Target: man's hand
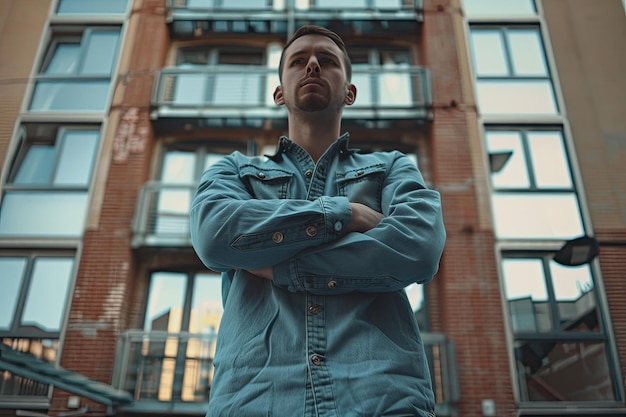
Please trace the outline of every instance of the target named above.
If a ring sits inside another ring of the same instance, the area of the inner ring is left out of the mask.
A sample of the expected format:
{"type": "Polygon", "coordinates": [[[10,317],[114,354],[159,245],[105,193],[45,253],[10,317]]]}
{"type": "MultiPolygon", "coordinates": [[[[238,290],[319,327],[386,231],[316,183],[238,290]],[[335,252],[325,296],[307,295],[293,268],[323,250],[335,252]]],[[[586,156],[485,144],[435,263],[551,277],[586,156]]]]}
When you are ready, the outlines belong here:
{"type": "Polygon", "coordinates": [[[250,273],[259,277],[271,280],[273,280],[273,268],[271,265],[270,267],[260,268],[262,269],[246,270],[250,273]]]}
{"type": "Polygon", "coordinates": [[[346,228],[346,232],[365,232],[377,226],[384,217],[382,214],[361,203],[350,203],[352,214],[351,220],[346,228]]]}

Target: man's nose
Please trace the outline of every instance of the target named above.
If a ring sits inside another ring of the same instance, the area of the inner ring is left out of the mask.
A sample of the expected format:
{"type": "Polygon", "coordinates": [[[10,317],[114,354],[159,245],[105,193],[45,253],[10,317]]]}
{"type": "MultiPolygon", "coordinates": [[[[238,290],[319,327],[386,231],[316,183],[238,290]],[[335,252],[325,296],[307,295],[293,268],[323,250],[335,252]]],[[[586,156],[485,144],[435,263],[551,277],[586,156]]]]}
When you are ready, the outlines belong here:
{"type": "Polygon", "coordinates": [[[314,75],[319,75],[320,71],[320,66],[318,61],[316,57],[311,57],[308,61],[306,68],[307,75],[311,76],[314,75]]]}

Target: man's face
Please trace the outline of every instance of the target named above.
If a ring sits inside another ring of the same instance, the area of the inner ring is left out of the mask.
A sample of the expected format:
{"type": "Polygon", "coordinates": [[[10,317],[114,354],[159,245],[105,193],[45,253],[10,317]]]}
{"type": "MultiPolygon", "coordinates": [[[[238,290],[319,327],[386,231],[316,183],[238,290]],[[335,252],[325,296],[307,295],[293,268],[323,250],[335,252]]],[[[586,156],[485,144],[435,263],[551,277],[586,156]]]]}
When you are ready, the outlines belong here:
{"type": "Polygon", "coordinates": [[[285,52],[281,87],[277,88],[275,98],[277,105],[285,104],[289,110],[298,110],[308,112],[327,110],[339,111],[345,104],[352,104],[357,90],[347,82],[342,52],[338,46],[330,39],[322,35],[312,34],[302,36],[294,41],[285,52]]]}

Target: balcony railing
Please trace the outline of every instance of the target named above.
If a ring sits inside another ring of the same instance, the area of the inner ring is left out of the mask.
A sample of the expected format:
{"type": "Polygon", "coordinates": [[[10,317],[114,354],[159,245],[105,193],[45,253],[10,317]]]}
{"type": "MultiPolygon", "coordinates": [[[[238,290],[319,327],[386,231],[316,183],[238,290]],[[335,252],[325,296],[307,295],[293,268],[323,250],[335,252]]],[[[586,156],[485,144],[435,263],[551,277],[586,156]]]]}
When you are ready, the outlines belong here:
{"type": "Polygon", "coordinates": [[[423,20],[423,0],[316,0],[311,4],[307,1],[289,0],[281,2],[262,0],[167,0],[167,4],[172,32],[175,36],[196,36],[211,32],[289,33],[296,27],[306,23],[320,24],[331,27],[338,22],[343,23],[334,29],[340,32],[357,28],[361,31],[365,30],[369,33],[393,33],[414,31],[423,20]]]}
{"type": "Polygon", "coordinates": [[[132,247],[149,246],[191,246],[189,227],[189,211],[192,197],[196,190],[198,184],[180,184],[170,185],[157,182],[148,182],[142,188],[138,197],[133,226],[132,247]]]}
{"type": "MultiPolygon", "coordinates": [[[[114,377],[114,387],[132,393],[135,402],[124,409],[140,411],[183,412],[205,414],[209,399],[215,343],[215,337],[212,333],[207,335],[183,333],[151,332],[134,330],[124,333],[118,340],[114,377]]],[[[455,353],[451,342],[444,334],[424,333],[423,337],[431,371],[437,404],[437,416],[452,416],[458,397],[455,353]]]]}
{"type": "Polygon", "coordinates": [[[134,401],[132,405],[127,406],[128,409],[143,411],[155,410],[177,412],[206,413],[213,370],[213,357],[215,349],[215,334],[170,333],[163,331],[146,332],[138,330],[125,332],[118,340],[113,385],[132,394],[134,401]]]}
{"type": "MultiPolygon", "coordinates": [[[[279,82],[276,69],[251,66],[216,66],[214,67],[176,67],[163,69],[156,80],[153,95],[153,105],[157,108],[153,118],[181,117],[186,118],[196,118],[281,119],[286,118],[286,110],[282,107],[277,107],[273,100],[272,93],[279,82]]],[[[357,87],[357,99],[354,105],[346,107],[344,111],[344,119],[403,119],[422,120],[431,118],[432,97],[430,71],[424,67],[370,67],[354,66],[352,81],[357,87]]]]}

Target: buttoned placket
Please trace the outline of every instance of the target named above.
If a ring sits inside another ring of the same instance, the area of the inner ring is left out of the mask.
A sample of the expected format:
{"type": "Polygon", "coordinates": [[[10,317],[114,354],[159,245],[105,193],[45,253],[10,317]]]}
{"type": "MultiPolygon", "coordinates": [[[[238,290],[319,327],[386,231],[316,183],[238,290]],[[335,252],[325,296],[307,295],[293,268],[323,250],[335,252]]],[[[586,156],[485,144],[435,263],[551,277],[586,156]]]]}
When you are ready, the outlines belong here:
{"type": "MultiPolygon", "coordinates": [[[[326,358],[326,340],[327,334],[325,316],[325,296],[315,295],[307,291],[305,295],[306,305],[306,349],[308,373],[308,389],[307,396],[310,400],[307,404],[306,416],[317,417],[337,417],[335,404],[330,375],[326,358]]],[[[331,159],[330,155],[324,154],[317,164],[312,166],[312,159],[308,158],[308,163],[303,164],[303,175],[308,188],[307,199],[313,200],[322,196],[325,188],[326,177],[331,159]]],[[[309,236],[317,234],[317,230],[308,227],[306,232],[309,236]]]]}

